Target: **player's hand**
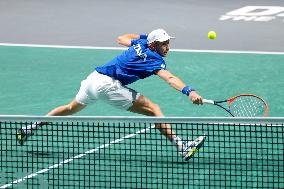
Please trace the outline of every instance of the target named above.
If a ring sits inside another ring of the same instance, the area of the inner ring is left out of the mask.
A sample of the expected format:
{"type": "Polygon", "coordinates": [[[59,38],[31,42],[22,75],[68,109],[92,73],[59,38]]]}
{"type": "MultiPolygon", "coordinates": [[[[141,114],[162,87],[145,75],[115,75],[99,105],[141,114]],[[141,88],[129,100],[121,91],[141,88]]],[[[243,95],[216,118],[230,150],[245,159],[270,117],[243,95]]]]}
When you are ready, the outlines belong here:
{"type": "Polygon", "coordinates": [[[193,91],[191,93],[190,91],[189,97],[193,103],[194,104],[199,104],[197,105],[202,104],[203,104],[203,99],[202,98],[197,92],[193,91]]]}

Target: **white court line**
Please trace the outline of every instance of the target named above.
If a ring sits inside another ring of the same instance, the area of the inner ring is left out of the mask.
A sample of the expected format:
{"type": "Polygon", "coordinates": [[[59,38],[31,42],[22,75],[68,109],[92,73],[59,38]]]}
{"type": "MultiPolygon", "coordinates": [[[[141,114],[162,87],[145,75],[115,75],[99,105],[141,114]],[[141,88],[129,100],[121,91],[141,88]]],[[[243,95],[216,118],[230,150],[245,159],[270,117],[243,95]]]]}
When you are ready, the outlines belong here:
{"type": "Polygon", "coordinates": [[[23,177],[19,179],[13,181],[7,184],[0,186],[0,189],[8,188],[14,184],[18,184],[26,180],[37,176],[37,175],[45,173],[51,170],[59,167],[69,163],[77,159],[79,159],[87,155],[94,153],[100,149],[106,148],[114,144],[119,143],[124,140],[130,138],[131,138],[139,134],[144,133],[153,128],[155,128],[155,124],[151,126],[146,128],[131,134],[125,136],[119,139],[114,140],[109,143],[105,144],[102,145],[93,149],[87,151],[81,154],[75,156],[71,158],[63,160],[60,162],[56,164],[52,165],[47,168],[40,170],[36,172],[23,177]]]}
{"type": "MultiPolygon", "coordinates": [[[[48,48],[53,48],[72,49],[88,49],[107,50],[124,50],[128,48],[120,47],[106,47],[86,46],[74,46],[58,45],[54,45],[34,44],[25,44],[7,43],[0,43],[0,46],[20,47],[29,47],[48,48]]],[[[284,52],[280,52],[260,51],[242,51],[222,50],[203,50],[185,49],[172,49],[169,51],[178,52],[187,52],[206,53],[223,53],[242,54],[265,54],[280,55],[284,55],[284,52]]]]}

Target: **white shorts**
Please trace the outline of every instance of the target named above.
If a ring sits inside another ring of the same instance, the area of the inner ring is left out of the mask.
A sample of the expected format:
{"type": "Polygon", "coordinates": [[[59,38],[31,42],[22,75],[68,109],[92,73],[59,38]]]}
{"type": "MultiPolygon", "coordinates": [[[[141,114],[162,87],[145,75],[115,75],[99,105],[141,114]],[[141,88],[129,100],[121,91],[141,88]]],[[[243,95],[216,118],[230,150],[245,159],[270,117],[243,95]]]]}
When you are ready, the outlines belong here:
{"type": "Polygon", "coordinates": [[[99,73],[95,71],[89,75],[86,79],[81,82],[81,86],[76,96],[76,100],[78,103],[86,105],[91,104],[95,102],[100,99],[118,108],[127,110],[128,109],[133,105],[133,102],[137,100],[140,95],[139,93],[134,90],[122,85],[121,82],[110,77],[99,73]]]}

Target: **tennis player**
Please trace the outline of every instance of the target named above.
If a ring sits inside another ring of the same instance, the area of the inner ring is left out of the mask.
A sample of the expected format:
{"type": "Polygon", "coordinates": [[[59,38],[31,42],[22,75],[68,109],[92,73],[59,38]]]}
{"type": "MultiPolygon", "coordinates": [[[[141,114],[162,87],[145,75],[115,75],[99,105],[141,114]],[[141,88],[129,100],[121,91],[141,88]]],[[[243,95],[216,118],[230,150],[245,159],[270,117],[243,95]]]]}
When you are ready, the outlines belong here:
{"type": "MultiPolygon", "coordinates": [[[[127,87],[127,85],[153,75],[157,75],[175,89],[188,96],[191,101],[195,104],[202,104],[202,98],[194,89],[187,85],[180,79],[167,70],[163,57],[166,57],[169,51],[169,45],[170,39],[175,38],[168,35],[166,31],[162,29],[157,29],[147,34],[126,34],[118,37],[117,40],[118,43],[129,48],[121,54],[103,66],[97,67],[86,79],[81,82],[81,86],[74,100],[66,105],[60,106],[54,109],[47,114],[49,116],[64,116],[73,114],[81,110],[87,106],[94,103],[98,100],[102,100],[118,108],[132,112],[149,116],[164,116],[158,105],[154,103],[146,97],[134,90],[127,87]]],[[[201,136],[192,141],[182,141],[171,128],[170,124],[157,124],[154,126],[176,146],[184,160],[190,159],[203,145],[206,136],[201,136]]],[[[22,146],[29,136],[33,135],[34,131],[44,123],[34,123],[17,131],[17,141],[22,146]]]]}

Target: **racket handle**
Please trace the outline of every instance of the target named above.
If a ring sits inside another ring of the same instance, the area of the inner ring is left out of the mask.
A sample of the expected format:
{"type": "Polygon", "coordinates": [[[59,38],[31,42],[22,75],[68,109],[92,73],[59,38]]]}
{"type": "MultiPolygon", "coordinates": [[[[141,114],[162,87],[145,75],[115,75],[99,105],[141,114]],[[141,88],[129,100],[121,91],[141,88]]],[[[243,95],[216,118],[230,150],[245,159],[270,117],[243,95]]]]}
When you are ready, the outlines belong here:
{"type": "Polygon", "coordinates": [[[203,99],[203,103],[210,104],[215,104],[214,101],[215,100],[211,100],[203,99]]]}

